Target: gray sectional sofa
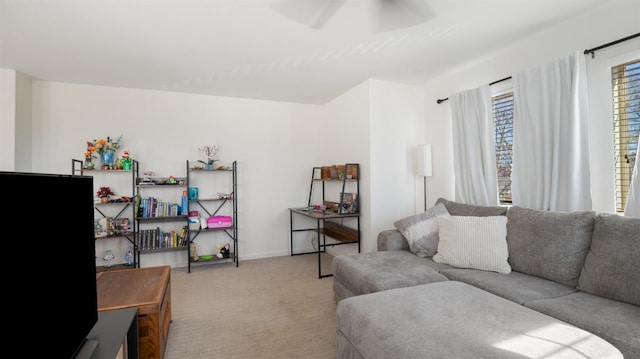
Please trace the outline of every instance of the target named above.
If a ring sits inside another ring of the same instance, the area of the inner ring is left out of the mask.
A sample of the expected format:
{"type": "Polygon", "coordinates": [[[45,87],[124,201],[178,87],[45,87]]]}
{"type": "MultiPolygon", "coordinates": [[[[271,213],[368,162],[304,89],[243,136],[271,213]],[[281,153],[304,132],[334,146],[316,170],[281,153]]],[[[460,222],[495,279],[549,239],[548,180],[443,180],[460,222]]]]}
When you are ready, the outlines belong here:
{"type": "Polygon", "coordinates": [[[378,252],[336,256],[333,261],[334,296],[337,303],[337,358],[619,358],[640,359],[640,219],[589,211],[567,213],[542,211],[518,207],[478,206],[459,203],[440,198],[435,205],[424,213],[398,220],[394,227],[378,234],[378,252]]]}

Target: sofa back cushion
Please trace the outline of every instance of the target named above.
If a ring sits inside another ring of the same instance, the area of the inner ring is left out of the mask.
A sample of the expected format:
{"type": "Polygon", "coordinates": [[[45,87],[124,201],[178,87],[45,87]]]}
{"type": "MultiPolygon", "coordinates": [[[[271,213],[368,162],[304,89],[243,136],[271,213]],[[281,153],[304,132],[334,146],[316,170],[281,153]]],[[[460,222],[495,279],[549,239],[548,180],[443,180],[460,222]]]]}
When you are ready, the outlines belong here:
{"type": "Polygon", "coordinates": [[[440,203],[444,204],[448,211],[450,215],[455,216],[480,216],[484,217],[489,216],[502,216],[506,215],[507,211],[507,207],[497,206],[490,206],[472,205],[448,200],[443,198],[439,198],[436,202],[436,204],[440,203]]]}
{"type": "Polygon", "coordinates": [[[601,213],[596,216],[592,241],[579,279],[578,289],[586,292],[640,306],[640,218],[633,218],[610,214],[601,213]]]}
{"type": "Polygon", "coordinates": [[[509,262],[513,270],[523,273],[533,275],[572,286],[577,286],[582,267],[590,245],[594,225],[595,215],[594,211],[559,212],[545,211],[513,206],[507,212],[507,241],[509,253],[509,262]]]}

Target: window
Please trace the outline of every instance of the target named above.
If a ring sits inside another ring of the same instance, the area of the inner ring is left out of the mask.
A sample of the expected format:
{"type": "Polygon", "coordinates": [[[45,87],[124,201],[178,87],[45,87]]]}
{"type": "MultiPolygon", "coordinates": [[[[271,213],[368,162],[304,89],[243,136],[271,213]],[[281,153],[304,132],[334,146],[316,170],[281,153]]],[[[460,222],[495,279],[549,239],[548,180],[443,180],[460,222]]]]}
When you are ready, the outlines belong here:
{"type": "Polygon", "coordinates": [[[495,146],[497,170],[498,190],[499,200],[501,204],[508,204],[512,203],[511,190],[511,175],[513,147],[513,92],[493,97],[492,102],[493,114],[495,133],[495,146]]]}
{"type": "Polygon", "coordinates": [[[615,179],[616,205],[617,212],[624,212],[630,183],[638,149],[638,138],[640,131],[640,59],[619,65],[612,68],[613,110],[615,179]]]}

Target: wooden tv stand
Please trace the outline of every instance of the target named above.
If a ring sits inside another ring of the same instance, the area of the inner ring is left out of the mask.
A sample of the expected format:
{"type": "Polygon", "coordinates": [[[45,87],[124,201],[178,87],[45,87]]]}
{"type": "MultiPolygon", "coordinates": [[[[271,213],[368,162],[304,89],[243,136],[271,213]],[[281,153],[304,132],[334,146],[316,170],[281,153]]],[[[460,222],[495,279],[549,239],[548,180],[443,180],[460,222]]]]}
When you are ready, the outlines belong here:
{"type": "Polygon", "coordinates": [[[97,274],[98,311],[103,311],[133,307],[137,307],[140,358],[151,359],[162,359],[165,351],[171,317],[171,301],[170,266],[157,266],[159,267],[136,268],[106,271],[97,274]]]}

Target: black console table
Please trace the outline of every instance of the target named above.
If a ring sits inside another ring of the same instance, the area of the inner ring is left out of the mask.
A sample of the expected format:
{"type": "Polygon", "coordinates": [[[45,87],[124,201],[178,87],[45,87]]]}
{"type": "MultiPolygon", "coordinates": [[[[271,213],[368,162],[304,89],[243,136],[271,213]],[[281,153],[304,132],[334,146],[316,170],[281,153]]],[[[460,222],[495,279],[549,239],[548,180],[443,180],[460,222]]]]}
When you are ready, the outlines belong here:
{"type": "MultiPolygon", "coordinates": [[[[139,359],[137,307],[131,307],[122,309],[104,311],[98,312],[98,321],[86,339],[97,344],[93,353],[90,357],[92,359],[113,359],[117,358],[132,359],[139,359]]],[[[83,357],[80,353],[75,358],[83,357]]]]}

